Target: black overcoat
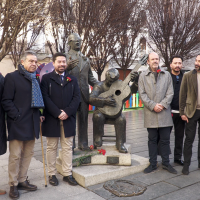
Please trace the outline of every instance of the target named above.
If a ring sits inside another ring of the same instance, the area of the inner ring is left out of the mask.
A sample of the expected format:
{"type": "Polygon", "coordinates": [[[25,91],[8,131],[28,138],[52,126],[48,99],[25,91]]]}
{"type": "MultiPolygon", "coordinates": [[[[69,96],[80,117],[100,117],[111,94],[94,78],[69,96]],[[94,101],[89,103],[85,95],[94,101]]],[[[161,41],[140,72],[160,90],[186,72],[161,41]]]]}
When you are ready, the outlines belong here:
{"type": "Polygon", "coordinates": [[[66,70],[63,82],[61,80],[59,75],[54,71],[52,73],[46,74],[42,77],[41,85],[41,89],[45,106],[44,112],[45,120],[42,124],[42,128],[43,136],[50,137],[60,137],[60,119],[57,117],[61,114],[61,110],[64,110],[68,117],[67,119],[63,121],[65,137],[70,137],[75,135],[76,123],[76,112],[80,102],[80,93],[78,85],[77,80],[74,76],[71,75],[70,76],[66,70]],[[71,80],[71,81],[67,78],[68,76],[71,80]]]}
{"type": "MultiPolygon", "coordinates": [[[[31,79],[29,79],[19,65],[19,69],[13,72],[6,75],[4,83],[4,90],[2,98],[2,105],[7,115],[8,140],[14,140],[14,139],[22,141],[32,140],[39,137],[39,131],[40,115],[39,108],[31,108],[32,90],[32,84],[31,79]]],[[[38,81],[39,83],[39,78],[38,81]]]]}
{"type": "MultiPolygon", "coordinates": [[[[0,155],[4,154],[5,152],[6,154],[7,146],[7,138],[6,133],[5,118],[5,113],[1,104],[0,105],[0,155]]],[[[0,100],[1,102],[3,92],[4,82],[4,76],[3,78],[2,74],[0,74],[0,100]]]]}

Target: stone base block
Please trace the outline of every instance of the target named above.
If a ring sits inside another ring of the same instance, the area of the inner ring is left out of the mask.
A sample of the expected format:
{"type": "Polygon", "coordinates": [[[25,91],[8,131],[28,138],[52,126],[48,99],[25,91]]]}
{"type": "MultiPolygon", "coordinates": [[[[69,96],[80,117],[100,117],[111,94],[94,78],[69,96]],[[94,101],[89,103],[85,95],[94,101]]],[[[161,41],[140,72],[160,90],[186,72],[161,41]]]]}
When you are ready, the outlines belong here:
{"type": "MultiPolygon", "coordinates": [[[[84,164],[97,165],[104,165],[111,164],[123,166],[123,165],[128,166],[132,165],[131,164],[131,145],[129,144],[125,144],[126,147],[128,151],[128,153],[119,153],[119,151],[117,150],[115,145],[110,143],[106,143],[108,144],[105,144],[101,147],[91,151],[87,152],[82,151],[78,149],[75,149],[74,152],[73,159],[79,158],[79,157],[92,154],[90,155],[93,155],[87,159],[83,160],[85,161],[84,164]],[[106,154],[105,155],[99,154],[98,153],[98,149],[102,149],[106,150],[106,154]]],[[[56,158],[60,160],[57,162],[62,162],[62,157],[61,150],[59,150],[59,158],[56,158]]],[[[74,168],[76,165],[77,167],[77,162],[73,163],[74,168]]]]}
{"type": "MultiPolygon", "coordinates": [[[[149,160],[146,158],[132,154],[131,157],[131,166],[127,166],[105,165],[91,165],[75,167],[73,169],[73,175],[76,180],[81,186],[86,187],[97,184],[107,181],[120,178],[136,173],[143,171],[149,164],[149,160]]],[[[58,157],[56,165],[58,172],[62,174],[61,160],[58,157]]]]}

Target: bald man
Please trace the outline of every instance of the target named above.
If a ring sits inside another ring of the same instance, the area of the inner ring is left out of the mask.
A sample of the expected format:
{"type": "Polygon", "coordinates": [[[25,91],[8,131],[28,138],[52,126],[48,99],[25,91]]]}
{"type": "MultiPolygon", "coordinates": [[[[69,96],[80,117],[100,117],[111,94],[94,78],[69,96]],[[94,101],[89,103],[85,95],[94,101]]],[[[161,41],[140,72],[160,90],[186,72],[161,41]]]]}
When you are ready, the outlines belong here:
{"type": "Polygon", "coordinates": [[[158,135],[160,138],[160,148],[162,160],[162,167],[166,170],[171,173],[175,174],[178,172],[169,164],[170,142],[170,134],[173,123],[171,115],[171,110],[170,105],[174,94],[173,89],[172,79],[170,73],[166,71],[161,70],[159,66],[159,57],[157,53],[153,52],[149,54],[147,62],[149,67],[146,71],[141,73],[138,84],[139,91],[140,97],[144,105],[144,127],[147,128],[148,133],[148,137],[149,159],[150,164],[144,171],[144,173],[149,173],[157,169],[157,143],[158,135]]]}

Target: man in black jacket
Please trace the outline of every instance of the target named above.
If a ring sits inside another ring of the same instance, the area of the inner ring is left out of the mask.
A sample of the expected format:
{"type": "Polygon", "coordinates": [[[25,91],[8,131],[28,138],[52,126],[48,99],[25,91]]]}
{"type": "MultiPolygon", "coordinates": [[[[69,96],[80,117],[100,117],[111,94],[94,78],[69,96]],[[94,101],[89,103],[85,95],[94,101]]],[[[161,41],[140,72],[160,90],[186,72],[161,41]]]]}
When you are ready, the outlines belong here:
{"type": "Polygon", "coordinates": [[[35,138],[39,139],[39,129],[40,117],[39,108],[44,107],[42,96],[40,89],[39,82],[39,77],[36,76],[37,59],[36,55],[32,52],[26,52],[22,57],[21,63],[22,64],[18,66],[18,70],[15,71],[6,75],[4,85],[4,90],[2,100],[2,104],[4,109],[7,114],[7,126],[8,130],[9,150],[10,151],[9,158],[8,168],[10,189],[9,196],[14,199],[18,198],[19,194],[18,190],[24,190],[33,191],[37,190],[37,186],[31,185],[27,179],[27,173],[33,154],[33,150],[35,142],[35,138]]]}
{"type": "MultiPolygon", "coordinates": [[[[6,129],[5,122],[5,113],[2,106],[0,104],[0,155],[2,155],[6,153],[7,147],[6,129]]],[[[4,78],[0,72],[0,100],[1,102],[3,90],[4,84],[4,78]]],[[[2,195],[6,193],[6,191],[4,190],[0,190],[0,195],[2,195]]]]}
{"type": "Polygon", "coordinates": [[[45,119],[42,125],[43,135],[47,137],[47,148],[46,153],[49,178],[49,183],[54,186],[58,186],[58,180],[56,177],[56,160],[58,144],[59,138],[61,143],[62,149],[62,170],[64,175],[63,180],[67,182],[72,185],[77,185],[76,180],[72,176],[72,149],[73,139],[75,135],[76,123],[76,112],[80,102],[80,94],[78,84],[76,78],[68,74],[66,70],[67,66],[66,61],[66,55],[62,53],[57,53],[53,55],[53,63],[55,70],[52,72],[43,76],[41,84],[41,89],[45,105],[44,115],[45,119]]]}
{"type": "Polygon", "coordinates": [[[183,74],[181,70],[182,68],[182,64],[183,60],[181,56],[173,56],[170,63],[172,80],[173,80],[174,96],[171,103],[172,115],[174,126],[175,138],[174,157],[174,162],[180,165],[183,165],[183,161],[181,160],[183,148],[183,142],[185,125],[185,121],[183,121],[180,115],[179,110],[179,94],[181,83],[183,76],[183,74]]]}

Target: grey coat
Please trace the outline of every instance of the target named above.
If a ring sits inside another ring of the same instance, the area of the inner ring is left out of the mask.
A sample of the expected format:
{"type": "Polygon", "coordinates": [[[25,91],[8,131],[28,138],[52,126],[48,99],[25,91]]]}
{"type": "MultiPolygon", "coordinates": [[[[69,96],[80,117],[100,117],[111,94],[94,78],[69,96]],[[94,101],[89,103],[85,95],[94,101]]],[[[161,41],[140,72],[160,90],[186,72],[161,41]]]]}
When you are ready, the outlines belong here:
{"type": "Polygon", "coordinates": [[[166,71],[162,71],[158,74],[157,81],[158,82],[156,82],[154,74],[148,69],[140,74],[138,85],[140,98],[144,104],[144,127],[149,128],[153,128],[166,127],[173,126],[173,124],[171,114],[171,109],[170,105],[173,97],[174,92],[173,91],[173,86],[172,79],[170,73],[166,71]],[[162,104],[165,108],[164,110],[159,113],[157,113],[153,110],[157,103],[158,103],[162,104]]]}

